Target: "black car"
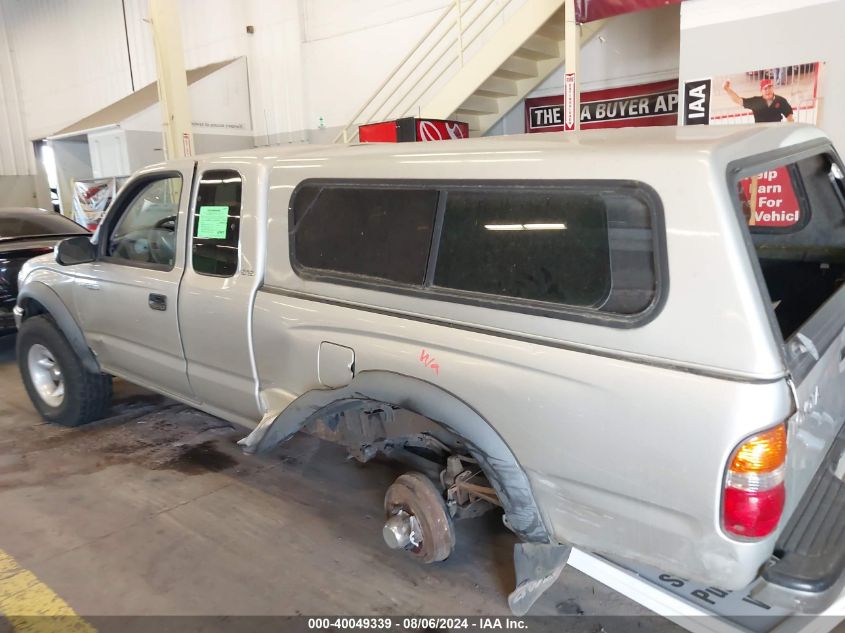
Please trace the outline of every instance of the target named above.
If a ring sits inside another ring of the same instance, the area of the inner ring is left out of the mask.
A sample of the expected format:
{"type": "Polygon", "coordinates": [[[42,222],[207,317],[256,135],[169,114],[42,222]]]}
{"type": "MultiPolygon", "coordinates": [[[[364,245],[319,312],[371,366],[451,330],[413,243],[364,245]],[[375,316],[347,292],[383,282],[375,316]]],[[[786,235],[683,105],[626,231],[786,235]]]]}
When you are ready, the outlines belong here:
{"type": "Polygon", "coordinates": [[[7,334],[15,330],[15,325],[12,310],[16,302],[18,288],[17,283],[18,273],[23,263],[33,257],[51,252],[55,244],[66,237],[89,233],[86,229],[58,213],[36,208],[0,208],[0,335],[7,334]]]}

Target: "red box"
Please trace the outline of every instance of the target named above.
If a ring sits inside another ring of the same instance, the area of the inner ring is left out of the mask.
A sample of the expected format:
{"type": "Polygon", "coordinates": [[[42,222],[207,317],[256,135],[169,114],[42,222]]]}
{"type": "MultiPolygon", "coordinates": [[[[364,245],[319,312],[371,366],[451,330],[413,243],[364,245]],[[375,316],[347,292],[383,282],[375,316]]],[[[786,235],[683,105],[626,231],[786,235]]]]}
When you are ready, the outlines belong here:
{"type": "Polygon", "coordinates": [[[469,138],[469,128],[467,123],[451,120],[427,119],[418,119],[414,117],[409,117],[390,121],[370,124],[359,126],[359,139],[361,143],[372,142],[403,142],[444,140],[469,138]]]}

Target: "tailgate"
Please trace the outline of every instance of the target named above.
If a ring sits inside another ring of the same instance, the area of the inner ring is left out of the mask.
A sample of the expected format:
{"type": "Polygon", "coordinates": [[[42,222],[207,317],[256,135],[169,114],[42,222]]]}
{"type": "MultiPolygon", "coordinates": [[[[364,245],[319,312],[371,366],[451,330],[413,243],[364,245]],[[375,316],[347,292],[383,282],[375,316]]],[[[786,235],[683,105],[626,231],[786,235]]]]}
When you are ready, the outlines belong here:
{"type": "Polygon", "coordinates": [[[839,596],[845,579],[845,483],[842,478],[845,467],[845,345],[845,290],[840,290],[813,315],[787,342],[787,361],[792,378],[798,412],[789,420],[789,448],[786,477],[787,493],[785,520],[770,563],[763,571],[764,584],[755,594],[768,601],[807,613],[819,613],[839,596]]]}
{"type": "Polygon", "coordinates": [[[762,576],[769,585],[760,593],[782,604],[791,601],[795,608],[804,612],[818,613],[827,607],[841,594],[845,578],[845,476],[845,428],[843,426],[777,542],[772,564],[765,569],[762,576]]]}

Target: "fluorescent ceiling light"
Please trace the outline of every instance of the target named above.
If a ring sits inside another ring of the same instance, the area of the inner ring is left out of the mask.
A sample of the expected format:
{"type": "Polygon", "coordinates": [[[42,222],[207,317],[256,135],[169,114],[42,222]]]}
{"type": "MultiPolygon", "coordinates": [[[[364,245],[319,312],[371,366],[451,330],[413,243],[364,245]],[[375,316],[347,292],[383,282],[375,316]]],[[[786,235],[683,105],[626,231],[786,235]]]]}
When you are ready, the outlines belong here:
{"type": "Polygon", "coordinates": [[[525,224],[523,225],[526,230],[565,230],[567,226],[563,223],[532,223],[530,224],[525,224]]]}
{"type": "Polygon", "coordinates": [[[563,223],[530,223],[526,224],[492,224],[484,225],[486,229],[494,231],[515,231],[538,230],[564,230],[568,227],[563,223]]]}
{"type": "Polygon", "coordinates": [[[516,231],[525,230],[522,224],[502,224],[500,225],[485,225],[485,228],[489,230],[500,231],[516,231]]]}

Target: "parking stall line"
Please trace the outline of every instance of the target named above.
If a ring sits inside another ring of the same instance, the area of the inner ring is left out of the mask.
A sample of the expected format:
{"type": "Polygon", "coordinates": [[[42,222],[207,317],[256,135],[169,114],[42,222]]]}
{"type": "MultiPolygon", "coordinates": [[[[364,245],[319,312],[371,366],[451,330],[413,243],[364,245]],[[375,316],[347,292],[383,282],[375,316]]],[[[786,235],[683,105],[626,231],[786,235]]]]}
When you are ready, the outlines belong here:
{"type": "Polygon", "coordinates": [[[52,633],[97,633],[95,628],[76,614],[74,610],[58,595],[28,570],[22,567],[6,552],[0,549],[0,615],[8,621],[16,632],[37,633],[50,631],[52,633]]]}

